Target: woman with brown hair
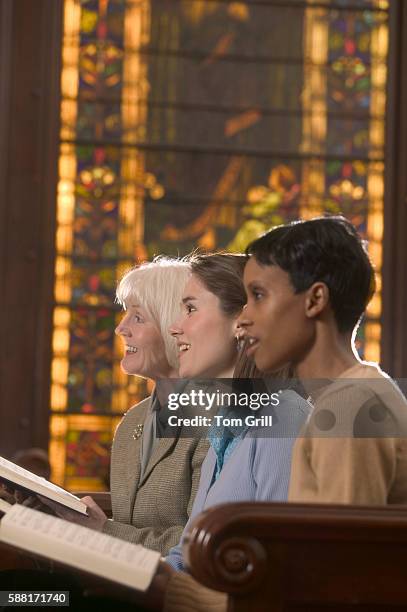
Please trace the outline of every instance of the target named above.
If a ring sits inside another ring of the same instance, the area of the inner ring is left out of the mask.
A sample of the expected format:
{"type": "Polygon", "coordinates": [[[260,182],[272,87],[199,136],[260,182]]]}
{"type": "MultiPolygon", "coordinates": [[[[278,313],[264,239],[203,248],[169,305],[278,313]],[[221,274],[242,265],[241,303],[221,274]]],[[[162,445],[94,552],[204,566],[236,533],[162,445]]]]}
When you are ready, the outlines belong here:
{"type": "MultiPolygon", "coordinates": [[[[256,411],[241,407],[239,395],[239,405],[220,408],[209,430],[210,448],[202,466],[200,483],[191,514],[190,521],[200,512],[209,507],[217,504],[236,501],[283,501],[287,499],[291,462],[292,447],[301,426],[309,413],[309,405],[290,385],[285,372],[278,372],[268,380],[261,381],[265,405],[255,407],[256,411]]],[[[237,359],[236,340],[238,333],[238,318],[246,301],[242,277],[245,260],[243,256],[228,254],[214,254],[197,257],[191,261],[192,274],[185,287],[182,300],[183,311],[180,317],[171,327],[171,332],[176,338],[180,353],[180,376],[193,377],[208,377],[212,375],[213,355],[217,354],[217,364],[223,364],[221,377],[241,376],[235,369],[237,359]]],[[[180,543],[170,551],[167,561],[176,569],[183,570],[183,562],[180,543]]],[[[250,384],[239,389],[241,394],[250,396],[250,402],[245,406],[252,406],[252,400],[260,396],[250,384]]],[[[240,368],[247,369],[247,363],[241,361],[240,368]]]]}

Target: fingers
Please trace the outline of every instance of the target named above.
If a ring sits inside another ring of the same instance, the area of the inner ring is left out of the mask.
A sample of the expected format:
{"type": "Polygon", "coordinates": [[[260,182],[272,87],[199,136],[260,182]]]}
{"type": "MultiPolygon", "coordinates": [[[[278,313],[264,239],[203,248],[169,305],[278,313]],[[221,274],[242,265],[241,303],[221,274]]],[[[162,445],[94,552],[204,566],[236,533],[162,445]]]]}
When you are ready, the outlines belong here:
{"type": "Polygon", "coordinates": [[[100,531],[103,529],[103,526],[107,520],[107,516],[97,503],[90,496],[86,496],[82,498],[81,497],[81,501],[86,504],[87,508],[88,516],[85,525],[93,529],[100,531]]]}
{"type": "Polygon", "coordinates": [[[57,513],[58,506],[59,505],[54,502],[46,497],[45,497],[41,495],[37,495],[37,497],[42,504],[46,506],[52,510],[56,513],[57,513]]]}
{"type": "Polygon", "coordinates": [[[9,491],[5,485],[1,485],[0,488],[0,498],[4,500],[13,505],[16,501],[14,495],[9,491]]]}
{"type": "Polygon", "coordinates": [[[25,499],[27,498],[28,494],[24,492],[17,489],[14,489],[8,485],[4,484],[0,484],[1,497],[5,500],[9,502],[7,503],[13,504],[17,503],[22,504],[25,499]]]}
{"type": "Polygon", "coordinates": [[[70,516],[72,513],[59,504],[41,495],[37,495],[38,498],[42,506],[41,510],[45,511],[45,507],[48,511],[50,511],[55,515],[66,520],[71,520],[70,516]]]}
{"type": "Polygon", "coordinates": [[[94,516],[104,517],[107,518],[104,512],[100,507],[93,499],[93,498],[89,496],[86,496],[80,500],[87,506],[88,514],[94,516]]]}
{"type": "Polygon", "coordinates": [[[88,495],[80,499],[86,506],[91,507],[98,507],[97,503],[94,501],[92,497],[88,495]]]}
{"type": "Polygon", "coordinates": [[[36,495],[33,495],[28,497],[24,500],[22,505],[29,507],[36,510],[39,510],[46,513],[50,513],[50,508],[44,504],[42,502],[36,495]]]}
{"type": "Polygon", "coordinates": [[[60,504],[40,495],[37,496],[40,500],[46,507],[51,509],[55,515],[61,518],[70,522],[76,523],[78,522],[77,517],[78,513],[67,508],[60,504]]]}
{"type": "Polygon", "coordinates": [[[25,500],[30,498],[31,497],[30,494],[19,490],[15,490],[14,493],[15,499],[17,503],[22,504],[23,504],[25,500]]]}
{"type": "Polygon", "coordinates": [[[40,503],[41,503],[36,496],[28,496],[22,501],[22,505],[33,508],[34,506],[39,504],[40,503]]]}

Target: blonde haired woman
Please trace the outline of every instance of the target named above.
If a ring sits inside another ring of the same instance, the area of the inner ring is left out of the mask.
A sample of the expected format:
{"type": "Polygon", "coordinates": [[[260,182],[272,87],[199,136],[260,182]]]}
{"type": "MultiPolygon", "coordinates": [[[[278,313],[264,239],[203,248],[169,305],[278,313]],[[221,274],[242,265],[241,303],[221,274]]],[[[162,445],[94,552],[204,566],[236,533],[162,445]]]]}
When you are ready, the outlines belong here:
{"type": "MultiPolygon", "coordinates": [[[[76,514],[57,510],[62,517],[134,543],[138,543],[165,554],[178,542],[190,514],[199,482],[201,465],[209,447],[206,439],[188,438],[180,430],[176,436],[162,436],[167,423],[160,421],[160,410],[165,401],[154,391],[152,395],[131,408],[124,416],[116,431],[112,446],[111,467],[111,495],[113,520],[109,520],[91,497],[82,498],[88,507],[89,518],[81,519],[76,514]]],[[[127,311],[115,331],[123,341],[123,355],[121,366],[126,373],[155,380],[178,377],[178,349],[175,341],[168,332],[169,325],[179,314],[184,287],[191,274],[190,266],[187,261],[160,257],[149,263],[143,264],[127,272],[121,280],[117,290],[117,299],[127,311]]]]}

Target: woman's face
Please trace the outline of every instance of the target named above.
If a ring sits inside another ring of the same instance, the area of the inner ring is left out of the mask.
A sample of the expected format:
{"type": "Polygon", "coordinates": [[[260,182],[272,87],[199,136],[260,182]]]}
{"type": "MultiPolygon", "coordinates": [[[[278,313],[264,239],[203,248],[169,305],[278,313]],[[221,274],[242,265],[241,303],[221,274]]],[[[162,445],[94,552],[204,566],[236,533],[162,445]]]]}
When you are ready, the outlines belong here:
{"type": "Polygon", "coordinates": [[[166,378],[170,376],[171,369],[166,356],[164,342],[159,330],[152,318],[143,307],[135,304],[130,306],[115,331],[122,339],[124,346],[124,355],[121,362],[121,366],[124,372],[128,374],[138,375],[156,380],[158,378],[166,378]]]}
{"type": "Polygon", "coordinates": [[[255,257],[251,257],[246,265],[244,272],[244,284],[248,298],[246,307],[243,311],[239,321],[241,326],[245,331],[249,344],[246,354],[253,357],[259,370],[272,372],[289,364],[296,365],[301,362],[311,349],[315,342],[315,326],[310,318],[306,317],[305,292],[296,293],[291,283],[289,274],[276,265],[262,265],[257,262],[255,257]]]}
{"type": "Polygon", "coordinates": [[[232,377],[237,355],[235,336],[237,317],[229,317],[222,311],[219,299],[205,287],[197,277],[192,275],[185,288],[182,301],[182,312],[180,318],[170,327],[170,332],[176,339],[179,352],[179,376],[183,378],[203,377],[232,377]]]}

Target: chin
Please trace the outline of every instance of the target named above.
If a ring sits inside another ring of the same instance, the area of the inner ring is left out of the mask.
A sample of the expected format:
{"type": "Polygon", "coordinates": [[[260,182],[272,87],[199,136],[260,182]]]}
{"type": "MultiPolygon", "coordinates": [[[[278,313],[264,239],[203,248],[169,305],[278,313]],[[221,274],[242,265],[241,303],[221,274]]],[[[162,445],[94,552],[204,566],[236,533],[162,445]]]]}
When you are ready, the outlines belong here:
{"type": "Polygon", "coordinates": [[[186,367],[185,368],[181,368],[179,372],[179,377],[182,378],[187,379],[191,379],[199,375],[194,370],[194,368],[190,368],[186,367]]]}
{"type": "Polygon", "coordinates": [[[121,367],[122,371],[128,375],[143,376],[143,373],[137,370],[125,361],[126,358],[124,358],[121,363],[121,367]]]}
{"type": "Polygon", "coordinates": [[[124,373],[128,375],[141,376],[142,376],[142,374],[138,372],[135,372],[134,369],[122,366],[121,368],[124,373]]]}
{"type": "Polygon", "coordinates": [[[121,369],[124,373],[128,375],[132,375],[133,373],[127,365],[122,361],[121,364],[121,369]]]}
{"type": "Polygon", "coordinates": [[[269,372],[276,368],[275,364],[269,359],[268,360],[267,355],[262,355],[260,351],[259,350],[255,353],[254,358],[255,364],[258,369],[262,372],[269,372]]]}
{"type": "Polygon", "coordinates": [[[179,367],[179,377],[182,378],[189,378],[190,376],[189,371],[188,373],[188,368],[179,367]]]}

